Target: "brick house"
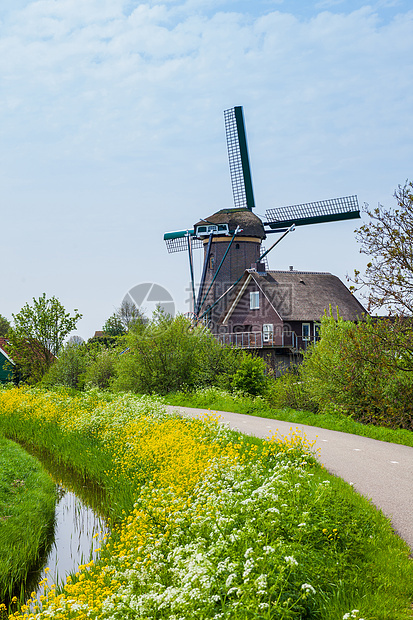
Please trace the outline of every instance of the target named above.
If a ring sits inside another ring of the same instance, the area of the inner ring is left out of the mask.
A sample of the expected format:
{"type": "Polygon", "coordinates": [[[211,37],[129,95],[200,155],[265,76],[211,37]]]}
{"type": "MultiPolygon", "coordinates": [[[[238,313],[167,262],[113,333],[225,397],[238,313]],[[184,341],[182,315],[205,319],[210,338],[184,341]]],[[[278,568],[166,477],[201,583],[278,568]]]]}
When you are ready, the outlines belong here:
{"type": "Polygon", "coordinates": [[[320,321],[325,312],[331,310],[336,317],[338,312],[343,319],[353,321],[360,320],[366,313],[365,309],[338,277],[328,273],[300,271],[265,271],[264,265],[258,264],[258,269],[247,269],[232,293],[218,321],[217,332],[221,342],[251,349],[272,349],[277,356],[305,350],[309,343],[318,339],[320,321]]]}

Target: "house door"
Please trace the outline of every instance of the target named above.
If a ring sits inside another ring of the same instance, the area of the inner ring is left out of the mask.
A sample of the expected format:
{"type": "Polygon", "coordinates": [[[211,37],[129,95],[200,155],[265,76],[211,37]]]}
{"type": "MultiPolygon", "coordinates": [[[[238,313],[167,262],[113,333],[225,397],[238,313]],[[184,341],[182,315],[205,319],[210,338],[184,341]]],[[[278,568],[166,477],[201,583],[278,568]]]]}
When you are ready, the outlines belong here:
{"type": "Polygon", "coordinates": [[[273,324],[263,324],[263,342],[266,343],[273,343],[274,332],[274,328],[273,324]]]}

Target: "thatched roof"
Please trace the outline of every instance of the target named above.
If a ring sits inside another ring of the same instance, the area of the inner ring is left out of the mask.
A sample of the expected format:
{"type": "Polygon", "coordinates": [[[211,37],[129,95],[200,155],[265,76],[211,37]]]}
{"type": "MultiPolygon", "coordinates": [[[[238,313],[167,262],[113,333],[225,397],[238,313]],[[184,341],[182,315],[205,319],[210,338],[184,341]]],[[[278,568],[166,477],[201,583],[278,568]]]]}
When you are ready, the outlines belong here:
{"type": "Polygon", "coordinates": [[[228,224],[230,232],[233,232],[238,225],[244,230],[236,236],[241,236],[256,237],[262,239],[266,237],[262,221],[253,212],[248,209],[223,209],[201,221],[197,222],[194,227],[207,223],[218,224],[228,224]]]}
{"type": "Polygon", "coordinates": [[[317,321],[331,308],[334,316],[337,317],[337,309],[342,319],[354,321],[363,317],[366,313],[365,309],[338,277],[328,273],[297,271],[268,271],[266,276],[252,272],[255,280],[264,293],[284,320],[295,321],[317,321]],[[290,303],[284,303],[288,292],[290,303]]]}

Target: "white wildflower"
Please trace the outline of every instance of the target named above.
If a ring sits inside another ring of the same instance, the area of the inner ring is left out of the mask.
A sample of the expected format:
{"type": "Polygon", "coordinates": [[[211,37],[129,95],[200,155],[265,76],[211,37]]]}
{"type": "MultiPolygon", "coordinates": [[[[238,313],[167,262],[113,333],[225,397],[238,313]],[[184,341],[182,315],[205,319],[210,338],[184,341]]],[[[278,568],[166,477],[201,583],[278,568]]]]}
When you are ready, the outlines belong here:
{"type": "Polygon", "coordinates": [[[357,609],[353,609],[352,611],[345,614],[344,613],[343,620],[365,620],[362,618],[358,618],[358,614],[361,612],[357,609]]]}
{"type": "Polygon", "coordinates": [[[253,569],[254,565],[254,561],[252,559],[248,559],[245,563],[244,567],[243,576],[244,580],[246,579],[253,569]]]}
{"type": "Polygon", "coordinates": [[[312,585],[307,583],[303,583],[305,584],[302,584],[301,589],[305,591],[306,594],[316,594],[316,591],[312,585]]]}
{"type": "Polygon", "coordinates": [[[273,547],[269,546],[265,546],[264,545],[263,550],[266,554],[272,553],[276,550],[273,547]]]}
{"type": "Polygon", "coordinates": [[[238,576],[234,573],[231,573],[227,578],[225,584],[226,588],[229,588],[234,580],[238,576]]]}
{"type": "Polygon", "coordinates": [[[298,564],[297,560],[292,556],[285,556],[285,562],[291,566],[297,566],[298,564]]]}

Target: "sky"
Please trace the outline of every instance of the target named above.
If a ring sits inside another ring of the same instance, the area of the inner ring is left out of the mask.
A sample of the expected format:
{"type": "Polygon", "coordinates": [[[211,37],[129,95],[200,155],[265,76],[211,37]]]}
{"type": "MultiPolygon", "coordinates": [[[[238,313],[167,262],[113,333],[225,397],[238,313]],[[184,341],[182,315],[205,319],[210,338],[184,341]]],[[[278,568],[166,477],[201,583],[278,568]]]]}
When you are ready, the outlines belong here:
{"type": "MultiPolygon", "coordinates": [[[[394,205],[393,191],[413,175],[413,10],[410,0],[347,1],[343,0],[166,0],[139,2],[132,0],[2,0],[0,7],[0,210],[1,221],[0,314],[10,319],[28,302],[43,295],[58,297],[68,312],[78,309],[83,315],[76,333],[87,340],[120,305],[127,292],[143,283],[154,283],[168,290],[179,312],[189,311],[189,271],[186,253],[168,254],[163,239],[164,232],[191,228],[195,222],[233,204],[227,157],[223,111],[241,104],[244,110],[257,214],[262,217],[269,208],[357,194],[360,206],[394,205]]],[[[345,280],[356,269],[363,270],[367,260],[353,234],[360,220],[296,228],[269,255],[270,268],[328,271],[345,280]]],[[[202,252],[197,252],[196,267],[199,279],[202,252]]]]}

